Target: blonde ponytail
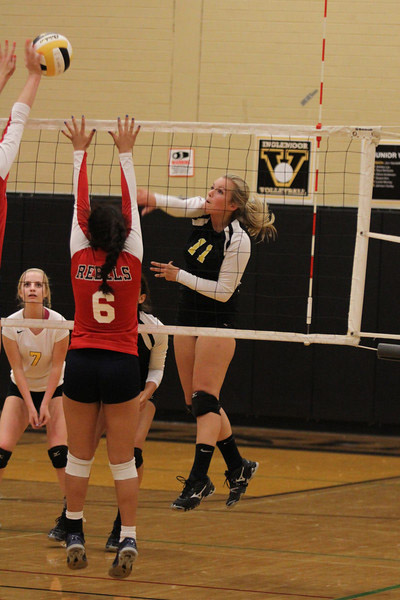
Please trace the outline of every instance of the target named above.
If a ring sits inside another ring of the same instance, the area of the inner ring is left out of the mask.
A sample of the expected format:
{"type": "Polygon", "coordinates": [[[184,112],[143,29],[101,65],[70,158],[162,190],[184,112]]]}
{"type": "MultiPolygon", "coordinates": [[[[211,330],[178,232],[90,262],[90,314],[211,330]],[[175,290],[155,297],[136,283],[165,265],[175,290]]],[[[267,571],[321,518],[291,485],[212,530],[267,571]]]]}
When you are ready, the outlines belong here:
{"type": "Polygon", "coordinates": [[[239,176],[232,174],[228,174],[224,176],[234,184],[234,190],[232,190],[232,200],[238,207],[233,216],[238,219],[246,228],[250,236],[256,239],[257,238],[262,242],[267,236],[267,240],[275,239],[277,232],[274,225],[275,217],[270,211],[267,203],[258,198],[250,198],[250,192],[249,187],[245,181],[239,176]]]}

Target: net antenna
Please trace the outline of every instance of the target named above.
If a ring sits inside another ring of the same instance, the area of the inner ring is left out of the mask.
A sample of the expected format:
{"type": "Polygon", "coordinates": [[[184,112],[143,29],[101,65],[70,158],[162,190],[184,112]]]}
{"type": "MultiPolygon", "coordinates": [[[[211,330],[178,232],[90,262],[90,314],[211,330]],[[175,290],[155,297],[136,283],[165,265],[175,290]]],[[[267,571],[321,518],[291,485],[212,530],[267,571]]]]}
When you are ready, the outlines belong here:
{"type": "MultiPolygon", "coordinates": [[[[321,136],[317,134],[316,139],[315,172],[314,197],[313,208],[311,245],[310,262],[309,289],[308,295],[306,321],[307,333],[310,333],[310,329],[312,321],[313,295],[313,282],[314,268],[315,250],[316,230],[319,183],[319,164],[320,156],[321,136]]],[[[326,38],[327,16],[328,0],[324,0],[324,6],[323,27],[322,44],[321,65],[320,80],[319,107],[318,122],[315,129],[319,130],[322,128],[322,116],[323,94],[324,78],[325,60],[326,38]]]]}

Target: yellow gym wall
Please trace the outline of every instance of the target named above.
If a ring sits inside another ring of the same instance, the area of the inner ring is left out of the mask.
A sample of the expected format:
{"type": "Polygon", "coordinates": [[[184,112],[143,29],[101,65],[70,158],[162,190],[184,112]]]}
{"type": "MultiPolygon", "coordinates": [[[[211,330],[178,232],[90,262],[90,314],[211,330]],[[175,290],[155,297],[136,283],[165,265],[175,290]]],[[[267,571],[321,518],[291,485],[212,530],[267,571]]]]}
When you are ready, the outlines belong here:
{"type": "MultiPolygon", "coordinates": [[[[72,43],[75,55],[70,70],[60,77],[43,81],[31,116],[37,118],[68,118],[71,114],[98,119],[110,119],[128,113],[140,120],[170,120],[293,123],[316,124],[318,116],[324,0],[69,0],[65,2],[50,1],[14,0],[1,5],[0,41],[7,39],[17,41],[18,69],[2,95],[0,116],[6,116],[24,80],[23,45],[25,39],[46,31],[55,31],[66,35],[72,43]]],[[[396,0],[328,0],[323,113],[322,124],[369,124],[395,125],[400,123],[400,3],[396,0]]]]}

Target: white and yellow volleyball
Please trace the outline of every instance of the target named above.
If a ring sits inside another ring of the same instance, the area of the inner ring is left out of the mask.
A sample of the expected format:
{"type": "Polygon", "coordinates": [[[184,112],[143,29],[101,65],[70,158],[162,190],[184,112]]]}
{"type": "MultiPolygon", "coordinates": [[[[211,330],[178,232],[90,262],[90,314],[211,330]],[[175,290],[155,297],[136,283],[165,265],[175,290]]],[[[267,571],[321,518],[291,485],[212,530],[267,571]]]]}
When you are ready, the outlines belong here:
{"type": "Polygon", "coordinates": [[[59,75],[66,71],[69,67],[72,59],[73,52],[72,47],[68,39],[64,36],[57,33],[43,33],[36,37],[33,42],[33,46],[40,55],[40,61],[43,74],[50,77],[59,75]]]}

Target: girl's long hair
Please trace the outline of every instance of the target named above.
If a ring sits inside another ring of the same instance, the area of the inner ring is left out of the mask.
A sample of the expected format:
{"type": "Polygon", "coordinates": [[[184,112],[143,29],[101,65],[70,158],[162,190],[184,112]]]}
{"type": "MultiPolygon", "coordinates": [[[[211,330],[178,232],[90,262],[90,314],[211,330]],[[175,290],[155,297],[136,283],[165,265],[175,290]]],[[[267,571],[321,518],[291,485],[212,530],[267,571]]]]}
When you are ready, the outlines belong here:
{"type": "Polygon", "coordinates": [[[109,204],[98,204],[92,211],[88,220],[88,226],[90,237],[90,244],[95,249],[103,249],[106,253],[106,258],[104,263],[101,267],[101,272],[102,282],[98,289],[105,294],[113,293],[113,289],[108,282],[108,276],[116,265],[118,257],[123,249],[125,242],[127,233],[126,226],[121,210],[116,206],[109,204]]]}
{"type": "Polygon", "coordinates": [[[146,276],[145,276],[142,271],[141,280],[140,295],[145,294],[146,296],[145,300],[139,305],[138,306],[139,310],[143,310],[145,312],[150,313],[152,309],[151,304],[150,294],[150,290],[148,282],[146,276]]]}
{"type": "Polygon", "coordinates": [[[275,239],[277,232],[274,225],[275,217],[270,211],[267,203],[258,198],[251,198],[248,184],[239,176],[232,174],[227,174],[223,176],[232,182],[235,187],[232,193],[232,200],[238,207],[234,213],[234,217],[238,219],[246,228],[250,236],[259,239],[259,241],[275,239]]]}

